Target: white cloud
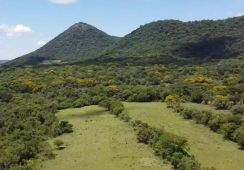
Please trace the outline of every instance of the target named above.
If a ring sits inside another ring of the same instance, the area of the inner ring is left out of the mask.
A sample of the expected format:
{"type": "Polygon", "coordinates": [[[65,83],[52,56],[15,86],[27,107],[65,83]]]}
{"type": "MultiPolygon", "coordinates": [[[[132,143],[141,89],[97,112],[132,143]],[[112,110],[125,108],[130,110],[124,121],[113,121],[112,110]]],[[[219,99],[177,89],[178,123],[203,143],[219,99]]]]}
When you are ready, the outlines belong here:
{"type": "Polygon", "coordinates": [[[49,0],[50,2],[58,4],[73,4],[77,2],[79,0],[49,0]]]}
{"type": "Polygon", "coordinates": [[[235,15],[233,16],[240,17],[238,16],[243,16],[244,14],[244,13],[240,12],[239,13],[235,13],[235,15]]]}
{"type": "Polygon", "coordinates": [[[0,31],[1,31],[5,32],[8,37],[14,37],[21,36],[27,34],[29,34],[33,32],[31,28],[29,26],[21,25],[23,24],[13,25],[9,25],[1,24],[0,27],[0,31]]]}
{"type": "Polygon", "coordinates": [[[37,44],[38,46],[42,46],[46,44],[46,42],[42,40],[40,41],[38,41],[37,44]]]}
{"type": "Polygon", "coordinates": [[[244,12],[240,12],[228,11],[227,14],[228,17],[237,17],[244,16],[244,12]]]}

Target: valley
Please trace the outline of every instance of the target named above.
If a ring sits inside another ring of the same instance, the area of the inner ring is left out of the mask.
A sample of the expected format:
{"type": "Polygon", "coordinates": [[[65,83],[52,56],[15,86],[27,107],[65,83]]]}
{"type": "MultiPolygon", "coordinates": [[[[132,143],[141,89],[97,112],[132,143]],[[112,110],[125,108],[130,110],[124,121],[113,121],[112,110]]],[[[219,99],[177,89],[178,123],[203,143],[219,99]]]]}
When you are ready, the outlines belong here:
{"type": "MultiPolygon", "coordinates": [[[[57,113],[59,119],[68,121],[74,125],[74,133],[58,137],[57,139],[64,141],[66,148],[62,150],[55,150],[56,159],[45,161],[40,167],[40,169],[50,170],[67,169],[71,168],[77,170],[81,167],[88,170],[97,169],[97,170],[118,169],[130,169],[141,170],[145,169],[159,170],[163,169],[167,170],[172,168],[168,163],[160,161],[159,158],[152,154],[152,150],[146,145],[138,143],[132,127],[111,115],[105,110],[97,106],[90,106],[81,108],[63,110],[57,113]]],[[[214,133],[205,127],[195,124],[194,122],[182,119],[178,114],[168,109],[165,103],[124,103],[126,109],[133,120],[139,120],[145,122],[154,127],[162,128],[169,132],[186,138],[189,143],[190,152],[195,155],[196,159],[200,161],[203,167],[215,167],[216,169],[227,170],[231,169],[242,170],[244,159],[244,154],[235,143],[229,141],[223,140],[222,136],[214,133]]],[[[49,141],[53,149],[55,149],[53,142],[56,138],[49,141]]]]}
{"type": "MultiPolygon", "coordinates": [[[[74,133],[58,137],[58,139],[63,140],[67,147],[63,150],[55,151],[56,157],[55,159],[44,162],[40,168],[42,170],[63,170],[70,169],[77,170],[81,169],[92,170],[115,170],[113,169],[122,170],[170,170],[171,166],[163,163],[160,159],[154,156],[150,148],[143,144],[138,144],[136,141],[136,136],[133,131],[129,126],[117,119],[102,108],[95,106],[88,106],[88,107],[73,109],[61,110],[57,115],[59,119],[69,121],[74,127],[74,133]]],[[[49,141],[52,146],[55,139],[49,141]]]]}
{"type": "MultiPolygon", "coordinates": [[[[0,71],[0,170],[122,170],[243,170],[244,164],[244,27],[244,15],[220,20],[185,21],[173,20],[161,20],[142,25],[125,36],[119,37],[110,35],[92,25],[83,22],[79,22],[70,26],[60,34],[48,42],[42,41],[42,46],[36,50],[32,52],[1,64],[0,71]]],[[[0,31],[5,34],[7,41],[19,40],[25,33],[30,36],[36,33],[29,28],[19,24],[15,29],[6,25],[0,25],[0,31]],[[25,32],[20,33],[20,29],[25,32]]]]}

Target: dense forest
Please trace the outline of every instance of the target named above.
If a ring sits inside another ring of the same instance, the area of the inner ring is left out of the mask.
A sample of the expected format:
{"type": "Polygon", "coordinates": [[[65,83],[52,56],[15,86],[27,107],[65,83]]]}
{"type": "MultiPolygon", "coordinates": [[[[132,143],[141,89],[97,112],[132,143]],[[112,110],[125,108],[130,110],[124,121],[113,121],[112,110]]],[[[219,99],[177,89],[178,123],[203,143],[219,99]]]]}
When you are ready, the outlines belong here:
{"type": "MultiPolygon", "coordinates": [[[[75,25],[40,49],[28,55],[9,62],[0,68],[0,169],[23,170],[34,169],[34,160],[41,157],[47,159],[54,156],[46,141],[50,138],[73,132],[72,126],[69,122],[57,120],[56,114],[59,110],[69,108],[77,108],[92,105],[99,105],[108,109],[113,114],[121,117],[127,122],[131,119],[123,113],[123,104],[119,101],[136,102],[151,102],[155,101],[166,102],[169,108],[173,109],[185,119],[190,119],[209,128],[214,132],[221,134],[224,139],[233,141],[239,145],[240,149],[244,149],[244,68],[243,47],[244,39],[243,35],[244,17],[239,17],[225,20],[213,21],[183,22],[170,20],[154,22],[141,27],[123,38],[112,37],[88,25],[81,23],[75,25]],[[202,112],[187,108],[181,105],[188,102],[214,106],[218,110],[227,110],[229,114],[217,114],[210,112],[202,112]],[[43,60],[59,60],[61,62],[44,64],[43,60]]],[[[180,137],[152,127],[140,121],[134,121],[133,127],[137,133],[139,142],[151,145],[157,155],[170,162],[175,169],[194,170],[202,169],[199,162],[185,150],[186,141],[180,137]],[[174,143],[168,147],[168,143],[174,143]]]]}

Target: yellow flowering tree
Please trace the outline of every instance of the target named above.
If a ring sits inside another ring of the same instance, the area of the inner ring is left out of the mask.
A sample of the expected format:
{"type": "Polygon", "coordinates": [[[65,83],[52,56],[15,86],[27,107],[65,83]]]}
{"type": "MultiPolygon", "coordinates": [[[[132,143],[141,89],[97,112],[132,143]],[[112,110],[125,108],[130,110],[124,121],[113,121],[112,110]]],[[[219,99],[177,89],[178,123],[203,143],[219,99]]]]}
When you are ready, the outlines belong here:
{"type": "Polygon", "coordinates": [[[175,106],[179,105],[180,101],[180,97],[177,95],[170,95],[166,97],[165,100],[165,101],[167,105],[167,107],[172,108],[175,106]]]}

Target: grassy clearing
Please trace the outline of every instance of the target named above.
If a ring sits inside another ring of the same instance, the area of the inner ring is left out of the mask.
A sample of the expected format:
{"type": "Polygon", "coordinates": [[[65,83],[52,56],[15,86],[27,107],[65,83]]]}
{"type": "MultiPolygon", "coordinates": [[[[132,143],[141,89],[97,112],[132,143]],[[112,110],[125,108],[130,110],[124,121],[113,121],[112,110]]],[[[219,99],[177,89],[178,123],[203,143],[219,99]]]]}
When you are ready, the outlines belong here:
{"type": "Polygon", "coordinates": [[[196,159],[200,161],[203,166],[210,167],[214,167],[220,170],[243,170],[244,164],[244,151],[238,150],[238,145],[232,142],[223,139],[222,135],[217,134],[212,132],[207,128],[201,125],[196,124],[192,121],[182,119],[182,117],[176,113],[173,113],[172,110],[167,108],[166,104],[160,103],[125,103],[125,106],[129,113],[132,118],[136,120],[140,120],[147,123],[152,126],[159,128],[164,128],[166,131],[171,132],[180,136],[187,138],[191,149],[191,153],[196,156],[196,159]]]}
{"type": "MultiPolygon", "coordinates": [[[[97,106],[90,106],[79,109],[69,109],[61,111],[58,115],[60,120],[68,120],[74,127],[74,131],[72,134],[68,134],[55,138],[63,140],[67,147],[63,150],[56,150],[55,153],[57,155],[55,159],[46,161],[43,163],[40,169],[47,170],[120,170],[167,170],[172,168],[169,165],[163,164],[162,160],[154,156],[151,149],[145,145],[137,143],[136,136],[133,130],[125,123],[116,118],[97,106]]],[[[55,139],[49,141],[52,144],[55,139]]]]}

